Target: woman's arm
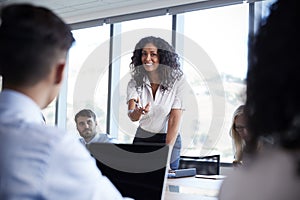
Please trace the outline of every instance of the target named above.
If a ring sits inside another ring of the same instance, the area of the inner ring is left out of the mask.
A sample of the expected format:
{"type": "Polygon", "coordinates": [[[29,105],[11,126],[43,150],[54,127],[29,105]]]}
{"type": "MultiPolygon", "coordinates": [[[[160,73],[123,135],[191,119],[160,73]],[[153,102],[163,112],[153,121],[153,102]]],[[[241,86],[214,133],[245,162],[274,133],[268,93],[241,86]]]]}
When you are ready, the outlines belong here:
{"type": "MultiPolygon", "coordinates": [[[[166,138],[166,144],[170,145],[169,146],[169,155],[173,154],[172,153],[173,146],[176,140],[178,133],[179,126],[181,121],[182,114],[182,110],[180,109],[171,109],[170,116],[169,116],[167,133],[166,138]]],[[[168,167],[169,165],[169,170],[171,170],[170,165],[171,159],[170,161],[171,157],[170,155],[167,165],[168,167]]]]}
{"type": "Polygon", "coordinates": [[[176,96],[173,103],[168,122],[168,126],[166,140],[166,144],[173,145],[175,145],[174,144],[176,140],[180,124],[181,124],[183,109],[184,111],[184,100],[187,95],[187,91],[189,91],[188,86],[186,80],[183,75],[175,85],[173,89],[175,92],[176,90],[176,96]]]}
{"type": "Polygon", "coordinates": [[[178,132],[178,131],[180,124],[182,116],[182,110],[180,109],[171,109],[171,110],[168,122],[168,126],[166,140],[166,144],[173,146],[174,142],[175,143],[178,132]]]}
{"type": "Polygon", "coordinates": [[[129,118],[133,121],[137,121],[141,119],[142,114],[147,114],[149,112],[150,108],[150,103],[146,103],[148,104],[144,107],[140,107],[138,103],[139,101],[139,99],[135,100],[136,99],[130,99],[128,102],[128,114],[129,118]]]}

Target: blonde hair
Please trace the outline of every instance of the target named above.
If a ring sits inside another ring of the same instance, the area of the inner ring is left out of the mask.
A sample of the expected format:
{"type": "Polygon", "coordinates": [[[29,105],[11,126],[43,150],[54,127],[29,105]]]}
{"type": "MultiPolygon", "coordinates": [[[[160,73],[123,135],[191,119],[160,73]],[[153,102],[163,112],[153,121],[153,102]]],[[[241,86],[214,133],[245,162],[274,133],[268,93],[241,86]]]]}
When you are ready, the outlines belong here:
{"type": "Polygon", "coordinates": [[[230,129],[229,133],[233,140],[234,152],[234,162],[238,162],[239,164],[242,160],[243,154],[243,149],[245,145],[245,141],[243,140],[239,134],[235,129],[235,121],[237,117],[243,115],[244,113],[244,105],[240,105],[235,111],[233,115],[231,128],[230,129]]]}

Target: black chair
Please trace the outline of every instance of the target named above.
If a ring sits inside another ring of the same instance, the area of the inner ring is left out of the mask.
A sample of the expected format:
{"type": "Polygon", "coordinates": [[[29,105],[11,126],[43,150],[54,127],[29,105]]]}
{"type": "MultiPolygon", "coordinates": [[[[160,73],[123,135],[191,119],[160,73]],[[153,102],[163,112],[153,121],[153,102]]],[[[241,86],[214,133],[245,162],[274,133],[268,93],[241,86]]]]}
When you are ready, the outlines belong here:
{"type": "Polygon", "coordinates": [[[196,173],[200,175],[219,175],[220,173],[220,155],[213,155],[209,156],[198,157],[186,156],[181,156],[180,159],[179,168],[181,169],[192,168],[196,168],[196,173]]]}

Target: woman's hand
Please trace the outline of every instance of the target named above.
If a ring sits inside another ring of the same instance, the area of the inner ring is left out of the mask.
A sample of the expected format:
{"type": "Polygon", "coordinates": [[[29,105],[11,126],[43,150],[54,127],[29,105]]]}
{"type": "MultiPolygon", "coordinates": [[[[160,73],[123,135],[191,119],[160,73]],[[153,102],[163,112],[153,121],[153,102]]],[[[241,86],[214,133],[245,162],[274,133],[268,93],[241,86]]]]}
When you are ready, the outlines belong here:
{"type": "Polygon", "coordinates": [[[133,121],[137,121],[140,120],[141,116],[147,114],[149,112],[151,107],[151,103],[149,102],[147,103],[145,107],[140,106],[139,102],[139,98],[135,99],[130,99],[128,105],[128,114],[129,118],[133,121]]]}

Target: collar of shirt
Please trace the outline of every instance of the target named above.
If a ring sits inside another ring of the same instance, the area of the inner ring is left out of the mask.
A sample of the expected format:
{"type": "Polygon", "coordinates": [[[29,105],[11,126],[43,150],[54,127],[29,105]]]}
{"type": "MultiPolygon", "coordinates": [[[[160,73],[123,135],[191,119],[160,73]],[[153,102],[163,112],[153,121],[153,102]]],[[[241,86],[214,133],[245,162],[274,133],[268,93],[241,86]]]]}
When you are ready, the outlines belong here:
{"type": "Polygon", "coordinates": [[[151,87],[150,81],[148,77],[149,76],[144,76],[144,79],[143,80],[145,85],[149,85],[147,86],[151,87]]]}
{"type": "MultiPolygon", "coordinates": [[[[152,87],[149,79],[148,76],[145,76],[143,80],[145,86],[149,86],[147,87],[150,88],[152,87]]],[[[160,83],[159,82],[159,84],[160,84],[160,83]]]]}
{"type": "Polygon", "coordinates": [[[25,95],[19,92],[13,90],[5,89],[0,93],[0,100],[1,120],[5,120],[5,118],[6,118],[11,121],[13,119],[18,119],[31,123],[40,123],[44,124],[43,116],[40,108],[39,107],[32,99],[25,95]]]}

